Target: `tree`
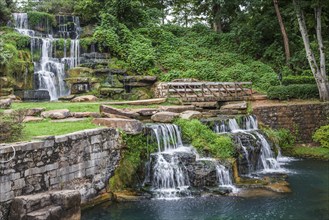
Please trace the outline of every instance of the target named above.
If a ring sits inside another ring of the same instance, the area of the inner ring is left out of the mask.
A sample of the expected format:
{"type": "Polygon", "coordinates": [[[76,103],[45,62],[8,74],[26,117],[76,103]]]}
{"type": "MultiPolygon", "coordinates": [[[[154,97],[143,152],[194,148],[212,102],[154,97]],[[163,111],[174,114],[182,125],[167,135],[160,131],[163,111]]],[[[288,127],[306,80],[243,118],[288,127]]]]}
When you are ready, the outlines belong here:
{"type": "Polygon", "coordinates": [[[285,52],[286,62],[288,65],[291,56],[290,53],[289,42],[288,35],[287,35],[285,26],[283,22],[279,7],[279,1],[277,0],[273,0],[274,5],[276,13],[280,27],[282,36],[283,38],[285,52]]]}
{"type": "Polygon", "coordinates": [[[307,58],[312,72],[315,78],[319,92],[320,100],[325,101],[329,101],[329,85],[328,78],[326,73],[325,60],[325,55],[323,42],[322,35],[322,26],[321,19],[322,7],[320,2],[316,4],[314,9],[316,21],[316,34],[320,60],[319,65],[313,52],[311,47],[309,38],[306,25],[305,17],[299,0],[293,0],[293,2],[299,26],[300,32],[302,36],[307,58]]]}

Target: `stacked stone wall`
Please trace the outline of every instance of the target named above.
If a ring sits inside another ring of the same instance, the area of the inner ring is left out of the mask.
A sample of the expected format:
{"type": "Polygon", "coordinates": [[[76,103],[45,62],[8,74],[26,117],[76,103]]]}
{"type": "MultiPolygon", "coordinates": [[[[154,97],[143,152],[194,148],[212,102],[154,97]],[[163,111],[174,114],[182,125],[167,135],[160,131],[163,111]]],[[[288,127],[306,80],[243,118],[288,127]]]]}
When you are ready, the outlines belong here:
{"type": "Polygon", "coordinates": [[[307,143],[312,141],[312,136],[317,128],[318,128],[329,123],[329,103],[320,103],[316,104],[303,104],[268,106],[263,106],[254,108],[253,111],[259,121],[275,129],[283,128],[288,129],[294,133],[297,137],[297,141],[307,143]]]}
{"type": "Polygon", "coordinates": [[[120,160],[121,144],[121,139],[118,131],[111,128],[102,128],[82,131],[62,136],[54,136],[48,137],[44,140],[0,145],[0,219],[6,219],[11,201],[16,197],[24,195],[28,195],[43,192],[50,190],[72,189],[76,189],[80,191],[82,202],[85,202],[97,195],[100,191],[104,189],[120,160]]]}

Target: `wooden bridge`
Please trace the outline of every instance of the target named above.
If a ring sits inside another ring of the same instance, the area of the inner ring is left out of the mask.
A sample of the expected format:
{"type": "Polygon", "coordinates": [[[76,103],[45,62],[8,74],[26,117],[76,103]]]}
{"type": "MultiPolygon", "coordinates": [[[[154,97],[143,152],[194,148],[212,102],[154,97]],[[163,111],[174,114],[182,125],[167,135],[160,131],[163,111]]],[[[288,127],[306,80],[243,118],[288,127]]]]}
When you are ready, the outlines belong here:
{"type": "Polygon", "coordinates": [[[162,83],[158,85],[159,93],[159,97],[164,98],[179,98],[185,102],[203,102],[226,101],[230,101],[249,100],[252,95],[252,82],[171,82],[169,83],[162,83]]]}

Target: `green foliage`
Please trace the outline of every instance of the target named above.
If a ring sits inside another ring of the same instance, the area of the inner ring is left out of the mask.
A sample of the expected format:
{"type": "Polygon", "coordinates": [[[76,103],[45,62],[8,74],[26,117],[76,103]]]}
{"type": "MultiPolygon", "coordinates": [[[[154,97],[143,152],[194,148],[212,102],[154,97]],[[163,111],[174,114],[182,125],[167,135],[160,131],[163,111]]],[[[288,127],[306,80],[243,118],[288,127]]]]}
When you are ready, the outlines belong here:
{"type": "Polygon", "coordinates": [[[275,86],[269,87],[268,92],[267,90],[267,95],[269,99],[277,99],[281,100],[294,99],[294,98],[299,99],[303,99],[318,98],[319,96],[318,90],[316,85],[312,84],[291,84],[293,85],[283,86],[275,86]]]}
{"type": "Polygon", "coordinates": [[[30,42],[30,38],[27,36],[22,35],[12,30],[10,30],[0,36],[0,40],[1,38],[7,43],[9,43],[15,46],[18,50],[25,49],[29,49],[30,42]]]}
{"type": "Polygon", "coordinates": [[[327,126],[323,126],[316,130],[316,131],[313,136],[313,140],[316,141],[320,143],[322,147],[329,148],[329,125],[325,125],[327,126]]]}
{"type": "Polygon", "coordinates": [[[95,44],[96,40],[92,37],[84,37],[86,38],[81,38],[80,41],[80,47],[84,50],[88,50],[88,47],[89,49],[91,45],[95,44]]]}
{"type": "Polygon", "coordinates": [[[262,131],[264,131],[267,136],[275,145],[279,146],[282,150],[286,151],[292,148],[296,140],[296,138],[289,130],[285,129],[279,129],[263,128],[262,131]]]}
{"type": "Polygon", "coordinates": [[[11,20],[11,14],[13,10],[14,6],[14,2],[11,0],[0,0],[0,26],[8,24],[6,23],[11,20]]]}
{"type": "Polygon", "coordinates": [[[150,42],[146,41],[146,39],[143,43],[142,41],[141,41],[136,40],[132,41],[129,49],[128,52],[127,62],[129,63],[131,68],[137,72],[141,73],[146,70],[151,68],[154,66],[155,58],[155,52],[150,43],[150,42]]]}
{"type": "Polygon", "coordinates": [[[6,142],[10,142],[19,140],[22,136],[23,129],[24,127],[22,123],[23,120],[25,116],[26,111],[24,110],[17,110],[19,111],[15,111],[9,115],[2,112],[0,112],[0,143],[6,142]]]}
{"type": "Polygon", "coordinates": [[[286,76],[288,77],[283,77],[282,83],[283,85],[298,84],[315,84],[316,82],[315,83],[315,78],[312,76],[286,76]]]}
{"type": "Polygon", "coordinates": [[[39,26],[44,27],[48,24],[51,26],[55,27],[57,24],[55,17],[55,15],[44,12],[34,11],[30,11],[32,12],[28,12],[28,17],[29,27],[32,29],[34,29],[39,26]]]}
{"type": "Polygon", "coordinates": [[[13,52],[9,50],[9,49],[5,47],[4,42],[0,37],[0,66],[3,65],[8,64],[10,59],[13,55],[13,52]]]}
{"type": "Polygon", "coordinates": [[[215,133],[205,125],[198,120],[189,120],[179,119],[174,123],[181,127],[183,137],[197,149],[200,154],[210,153],[212,157],[221,158],[228,158],[232,157],[234,152],[233,145],[231,138],[227,136],[222,136],[215,133]]]}
{"type": "Polygon", "coordinates": [[[117,190],[121,190],[128,187],[133,187],[134,181],[138,180],[138,170],[142,167],[143,163],[150,153],[155,152],[157,148],[156,146],[148,145],[147,141],[146,136],[142,134],[136,135],[129,135],[122,133],[123,142],[125,147],[122,153],[122,158],[118,167],[115,171],[114,175],[109,182],[110,190],[116,191],[117,190]]]}

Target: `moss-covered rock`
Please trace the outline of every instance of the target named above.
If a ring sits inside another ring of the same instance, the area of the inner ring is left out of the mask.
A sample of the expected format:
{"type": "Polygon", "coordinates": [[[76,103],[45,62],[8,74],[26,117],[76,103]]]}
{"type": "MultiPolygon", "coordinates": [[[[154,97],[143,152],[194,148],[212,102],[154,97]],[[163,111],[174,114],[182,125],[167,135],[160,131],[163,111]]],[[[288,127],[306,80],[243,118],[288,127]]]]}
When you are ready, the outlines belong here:
{"type": "Polygon", "coordinates": [[[68,71],[68,76],[69,78],[78,77],[86,77],[91,75],[93,71],[92,69],[84,67],[77,67],[73,68],[69,70],[68,71]]]}

